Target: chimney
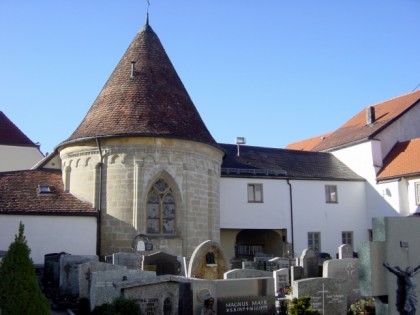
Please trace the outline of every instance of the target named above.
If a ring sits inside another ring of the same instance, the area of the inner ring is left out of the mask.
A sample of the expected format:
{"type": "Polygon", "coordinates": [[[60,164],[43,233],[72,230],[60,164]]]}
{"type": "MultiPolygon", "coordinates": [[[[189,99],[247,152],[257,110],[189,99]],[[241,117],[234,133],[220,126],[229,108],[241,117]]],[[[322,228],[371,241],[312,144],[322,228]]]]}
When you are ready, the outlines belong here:
{"type": "Polygon", "coordinates": [[[367,125],[371,125],[375,123],[375,110],[373,106],[368,106],[366,109],[366,123],[367,125]]]}
{"type": "Polygon", "coordinates": [[[241,144],[245,144],[246,142],[246,141],[245,137],[236,137],[235,141],[237,145],[237,155],[239,158],[240,154],[240,146],[241,144]]]}

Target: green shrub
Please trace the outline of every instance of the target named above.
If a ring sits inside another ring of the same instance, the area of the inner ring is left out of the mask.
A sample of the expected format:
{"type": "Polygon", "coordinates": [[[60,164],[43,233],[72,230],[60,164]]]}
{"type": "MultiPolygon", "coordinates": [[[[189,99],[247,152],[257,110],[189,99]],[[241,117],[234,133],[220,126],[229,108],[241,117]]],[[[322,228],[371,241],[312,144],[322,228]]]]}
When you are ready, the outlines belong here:
{"type": "Polygon", "coordinates": [[[361,299],[352,304],[351,305],[349,311],[348,309],[348,314],[352,315],[359,314],[375,314],[375,302],[373,298],[361,298],[361,299]]]}
{"type": "Polygon", "coordinates": [[[29,256],[30,250],[24,235],[24,225],[20,222],[19,229],[19,234],[15,236],[15,240],[10,245],[7,253],[3,258],[0,268],[0,303],[1,315],[17,315],[26,314],[37,315],[50,314],[50,307],[48,301],[41,291],[39,287],[38,281],[33,263],[29,256]]]}
{"type": "Polygon", "coordinates": [[[307,296],[303,296],[298,298],[293,298],[291,302],[291,306],[289,308],[289,314],[292,315],[319,315],[319,311],[313,311],[311,306],[310,304],[310,300],[311,298],[307,296]]]}
{"type": "Polygon", "coordinates": [[[116,298],[112,304],[104,304],[100,306],[95,307],[92,314],[95,315],[124,315],[128,314],[133,315],[141,315],[140,306],[132,300],[123,298],[116,298]]]}

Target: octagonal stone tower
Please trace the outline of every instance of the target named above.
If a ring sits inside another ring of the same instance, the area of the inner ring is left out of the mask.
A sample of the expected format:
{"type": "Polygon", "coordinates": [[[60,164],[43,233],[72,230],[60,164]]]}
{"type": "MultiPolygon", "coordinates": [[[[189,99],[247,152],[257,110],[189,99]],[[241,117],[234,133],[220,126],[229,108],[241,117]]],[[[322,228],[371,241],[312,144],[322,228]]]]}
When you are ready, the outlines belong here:
{"type": "Polygon", "coordinates": [[[99,211],[98,238],[98,253],[102,256],[122,251],[130,252],[134,237],[142,232],[152,240],[155,250],[161,250],[171,254],[189,256],[199,244],[206,240],[220,241],[219,187],[220,171],[223,153],[207,129],[167,55],[159,39],[147,21],[145,25],[132,42],[83,120],[71,136],[57,147],[62,160],[63,180],[66,189],[79,198],[93,204],[99,211]]]}

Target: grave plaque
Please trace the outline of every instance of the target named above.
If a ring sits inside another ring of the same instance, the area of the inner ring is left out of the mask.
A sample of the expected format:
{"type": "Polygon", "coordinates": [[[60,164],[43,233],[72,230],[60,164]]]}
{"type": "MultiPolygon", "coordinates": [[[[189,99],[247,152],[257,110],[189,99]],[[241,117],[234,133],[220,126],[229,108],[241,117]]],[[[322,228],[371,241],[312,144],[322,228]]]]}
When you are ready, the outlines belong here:
{"type": "Polygon", "coordinates": [[[274,280],[272,276],[269,278],[242,279],[221,280],[215,281],[216,289],[216,295],[217,315],[234,314],[276,314],[275,305],[274,280]]]}
{"type": "Polygon", "coordinates": [[[249,297],[219,297],[217,301],[217,315],[232,314],[275,314],[275,296],[251,296],[249,297]]]}

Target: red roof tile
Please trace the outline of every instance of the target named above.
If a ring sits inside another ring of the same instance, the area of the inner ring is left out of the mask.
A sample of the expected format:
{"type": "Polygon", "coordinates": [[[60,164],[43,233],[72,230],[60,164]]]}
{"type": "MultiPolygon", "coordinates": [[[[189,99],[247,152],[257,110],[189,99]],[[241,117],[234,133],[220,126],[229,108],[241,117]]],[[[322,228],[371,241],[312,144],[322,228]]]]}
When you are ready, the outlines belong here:
{"type": "Polygon", "coordinates": [[[315,151],[321,151],[330,149],[358,141],[371,138],[372,137],[384,128],[390,124],[396,119],[407,111],[412,107],[419,103],[420,97],[420,90],[412,92],[371,106],[374,108],[376,118],[375,123],[369,125],[366,122],[366,109],[361,111],[317,145],[312,149],[315,151]]]}
{"type": "Polygon", "coordinates": [[[0,111],[0,145],[21,146],[28,146],[37,147],[12,121],[11,122],[8,118],[4,113],[0,111]]]}
{"type": "Polygon", "coordinates": [[[293,143],[287,145],[286,149],[296,150],[309,151],[313,151],[311,150],[332,133],[332,132],[321,135],[293,143]]]}
{"type": "Polygon", "coordinates": [[[420,176],[420,137],[406,142],[397,143],[384,160],[383,166],[377,176],[377,180],[382,180],[401,177],[406,176],[415,175],[420,176]]]}
{"type": "Polygon", "coordinates": [[[0,214],[36,214],[89,215],[94,216],[98,213],[91,205],[78,199],[69,193],[64,191],[63,187],[61,170],[30,170],[28,171],[21,171],[0,173],[0,214]],[[39,193],[38,188],[39,184],[50,186],[51,193],[39,193]]]}
{"type": "Polygon", "coordinates": [[[151,136],[176,138],[206,143],[217,146],[215,141],[206,127],[157,36],[147,23],[144,28],[137,34],[85,117],[73,134],[61,144],[99,137],[134,136],[151,136]]]}

